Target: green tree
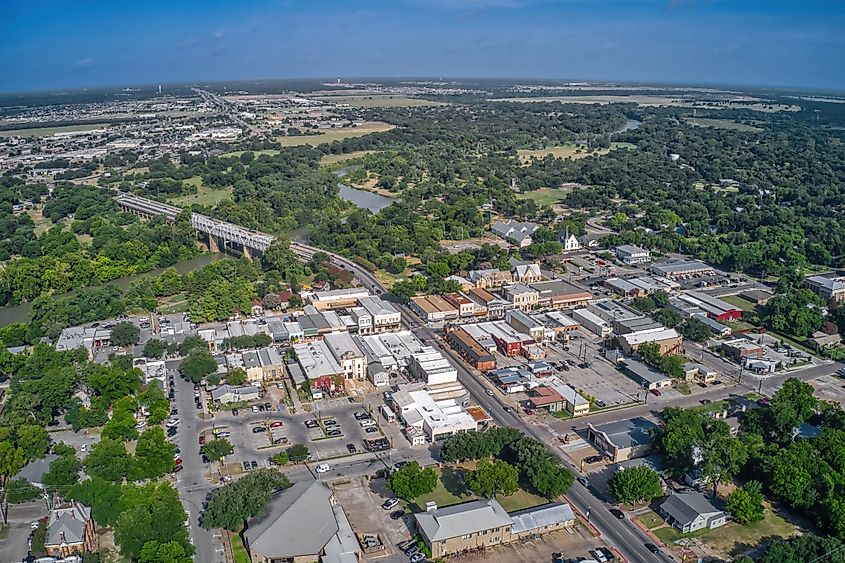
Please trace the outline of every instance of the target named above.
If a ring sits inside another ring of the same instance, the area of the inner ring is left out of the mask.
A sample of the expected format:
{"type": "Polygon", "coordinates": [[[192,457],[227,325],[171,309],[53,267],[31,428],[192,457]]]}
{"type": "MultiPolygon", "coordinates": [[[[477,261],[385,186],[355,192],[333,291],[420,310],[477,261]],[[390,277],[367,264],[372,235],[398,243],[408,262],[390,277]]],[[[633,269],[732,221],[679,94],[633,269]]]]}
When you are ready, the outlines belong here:
{"type": "Polygon", "coordinates": [[[295,444],[289,448],[287,452],[289,457],[289,460],[294,463],[297,463],[305,461],[310,458],[310,453],[308,448],[304,445],[300,444],[295,444]]]}
{"type": "Polygon", "coordinates": [[[274,469],[262,469],[251,473],[237,481],[228,483],[214,492],[200,518],[201,525],[206,529],[221,528],[236,532],[242,528],[246,520],[258,514],[270,501],[272,492],[287,488],[290,484],[286,477],[274,469]]]}
{"type": "Polygon", "coordinates": [[[224,456],[232,454],[234,450],[233,445],[228,440],[221,438],[217,439],[214,439],[207,442],[201,447],[201,452],[207,456],[211,460],[221,460],[224,456]]]}
{"type": "Polygon", "coordinates": [[[187,379],[195,383],[201,382],[204,377],[216,371],[218,366],[215,360],[208,350],[193,350],[183,361],[181,368],[182,372],[187,379]]]}
{"type": "Polygon", "coordinates": [[[788,378],[772,398],[770,408],[775,426],[774,431],[782,440],[792,440],[792,432],[802,423],[809,419],[817,405],[817,401],[813,394],[814,390],[811,385],[796,378],[788,378]]]}
{"type": "Polygon", "coordinates": [[[465,481],[469,489],[479,496],[492,498],[497,495],[510,496],[518,490],[519,470],[503,460],[496,460],[492,462],[483,458],[478,463],[476,469],[467,473],[465,481]]]}
{"type": "Polygon", "coordinates": [[[835,538],[823,538],[810,534],[805,534],[789,539],[777,539],[768,545],[757,563],[807,563],[811,562],[838,563],[845,563],[845,544],[835,538]]]}
{"type": "Polygon", "coordinates": [[[115,345],[123,347],[138,344],[140,337],[140,328],[133,323],[127,321],[123,321],[116,324],[113,328],[111,334],[111,342],[115,345]]]}
{"type": "Polygon", "coordinates": [[[273,464],[281,466],[287,465],[290,460],[288,452],[279,452],[271,457],[270,460],[273,464]]]}
{"type": "Polygon", "coordinates": [[[175,541],[164,543],[154,540],[146,542],[142,548],[138,559],[139,563],[192,563],[193,559],[179,542],[175,541]]]}
{"type": "Polygon", "coordinates": [[[226,375],[226,382],[230,385],[238,386],[243,385],[246,381],[246,372],[242,369],[235,369],[230,371],[226,375]]]}
{"type": "Polygon", "coordinates": [[[764,513],[762,487],[760,482],[751,480],[747,482],[744,486],[734,489],[727,498],[726,507],[734,519],[741,524],[745,524],[758,521],[763,519],[764,513]]]}
{"type": "Polygon", "coordinates": [[[152,358],[160,358],[165,355],[169,347],[167,343],[159,339],[152,338],[146,342],[142,352],[145,357],[152,358]]]}
{"type": "Polygon", "coordinates": [[[41,489],[33,485],[23,478],[17,478],[8,482],[7,489],[7,499],[10,504],[17,504],[26,503],[41,497],[42,493],[41,489]]]}
{"type": "Polygon", "coordinates": [[[188,532],[184,525],[187,516],[176,491],[168,482],[151,482],[143,485],[128,484],[124,485],[121,496],[121,503],[124,509],[117,518],[114,528],[115,541],[120,547],[122,556],[136,560],[140,559],[145,544],[152,541],[164,544],[175,542],[181,546],[186,554],[193,555],[193,547],[189,541],[188,532]]]}
{"type": "Polygon", "coordinates": [[[78,483],[72,486],[67,496],[91,507],[94,520],[101,526],[113,526],[118,516],[123,510],[123,505],[121,501],[121,486],[96,476],[78,483]]]}
{"type": "Polygon", "coordinates": [[[680,332],[686,337],[697,342],[704,342],[710,337],[711,333],[710,328],[703,322],[697,319],[688,319],[682,323],[680,327],[680,332]]]}
{"type": "Polygon", "coordinates": [[[617,471],[613,477],[608,483],[608,489],[618,502],[624,504],[634,504],[640,502],[648,502],[664,493],[658,474],[648,466],[636,466],[617,471]]]}
{"type": "Polygon", "coordinates": [[[160,477],[172,471],[174,467],[174,454],[175,446],[170,442],[166,440],[163,429],[157,426],[146,429],[137,441],[135,452],[135,472],[140,478],[151,479],[160,477]]]}
{"type": "Polygon", "coordinates": [[[122,442],[104,437],[92,447],[84,462],[86,473],[117,483],[122,481],[129,471],[132,461],[122,442]]]}
{"type": "Polygon", "coordinates": [[[412,461],[389,475],[387,479],[387,487],[398,497],[409,501],[418,497],[432,492],[437,484],[437,475],[433,468],[422,469],[417,461],[412,461]]]}
{"type": "Polygon", "coordinates": [[[102,437],[120,441],[133,440],[138,437],[138,432],[136,428],[136,421],[134,416],[131,412],[121,411],[114,411],[112,417],[103,428],[101,434],[102,437]]]}
{"type": "Polygon", "coordinates": [[[30,425],[23,425],[18,428],[16,432],[17,436],[16,441],[17,446],[22,450],[27,460],[33,460],[42,458],[47,453],[49,446],[49,437],[46,429],[40,426],[30,425]]]}
{"type": "Polygon", "coordinates": [[[83,465],[74,453],[60,456],[51,462],[48,471],[42,476],[42,482],[46,487],[48,492],[55,493],[65,496],[71,487],[79,481],[79,472],[83,465]]]}

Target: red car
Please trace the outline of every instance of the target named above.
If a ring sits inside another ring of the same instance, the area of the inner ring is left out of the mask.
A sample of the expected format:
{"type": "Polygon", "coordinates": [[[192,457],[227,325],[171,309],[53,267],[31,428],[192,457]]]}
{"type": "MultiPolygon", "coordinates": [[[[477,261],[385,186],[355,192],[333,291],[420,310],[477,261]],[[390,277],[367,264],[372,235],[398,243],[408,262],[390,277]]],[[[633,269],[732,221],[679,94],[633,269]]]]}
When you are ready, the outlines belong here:
{"type": "Polygon", "coordinates": [[[661,392],[659,390],[655,389],[651,389],[650,392],[651,393],[656,396],[661,396],[661,392]]]}
{"type": "Polygon", "coordinates": [[[180,458],[176,458],[175,461],[176,466],[181,466],[182,464],[182,459],[180,458]]]}
{"type": "Polygon", "coordinates": [[[201,435],[199,438],[199,445],[203,445],[205,442],[205,437],[201,435]]]}
{"type": "Polygon", "coordinates": [[[270,424],[270,428],[275,428],[284,426],[282,421],[275,421],[270,424]]]}

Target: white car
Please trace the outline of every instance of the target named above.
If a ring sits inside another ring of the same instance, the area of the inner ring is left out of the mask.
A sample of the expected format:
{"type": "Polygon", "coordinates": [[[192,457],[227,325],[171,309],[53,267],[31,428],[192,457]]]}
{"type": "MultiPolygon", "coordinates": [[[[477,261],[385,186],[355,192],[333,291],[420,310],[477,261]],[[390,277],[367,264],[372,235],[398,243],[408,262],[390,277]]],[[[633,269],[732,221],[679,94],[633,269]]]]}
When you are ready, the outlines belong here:
{"type": "Polygon", "coordinates": [[[370,419],[366,419],[359,422],[359,423],[362,428],[366,428],[376,426],[376,422],[374,420],[370,419]]]}
{"type": "Polygon", "coordinates": [[[141,429],[145,427],[146,425],[146,421],[142,420],[136,424],[136,429],[141,429]]]}
{"type": "Polygon", "coordinates": [[[326,473],[330,470],[330,466],[327,464],[323,463],[316,466],[315,471],[319,474],[326,473]]]}
{"type": "Polygon", "coordinates": [[[168,427],[174,427],[178,425],[180,421],[179,419],[169,419],[166,425],[168,427]]]}
{"type": "Polygon", "coordinates": [[[494,394],[492,390],[486,389],[485,391],[488,396],[494,396],[494,394]]]}
{"type": "Polygon", "coordinates": [[[88,448],[88,445],[86,444],[82,444],[80,448],[80,451],[83,453],[87,452],[88,448]]]}
{"type": "Polygon", "coordinates": [[[257,406],[253,405],[252,408],[252,412],[255,413],[259,412],[259,410],[257,406]]]}
{"type": "Polygon", "coordinates": [[[601,550],[596,549],[589,552],[601,563],[607,563],[608,559],[607,558],[601,550]]]}

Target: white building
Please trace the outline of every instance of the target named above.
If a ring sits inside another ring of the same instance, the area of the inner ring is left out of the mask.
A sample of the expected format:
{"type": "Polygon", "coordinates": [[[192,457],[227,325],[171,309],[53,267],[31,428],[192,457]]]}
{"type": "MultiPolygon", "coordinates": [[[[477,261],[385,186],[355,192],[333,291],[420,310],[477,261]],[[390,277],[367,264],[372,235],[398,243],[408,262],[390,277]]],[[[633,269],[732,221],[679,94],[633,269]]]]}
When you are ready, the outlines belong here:
{"type": "Polygon", "coordinates": [[[413,354],[409,359],[408,364],[408,368],[411,375],[429,385],[434,385],[453,382],[457,381],[457,371],[441,353],[432,347],[425,347],[420,351],[413,354]]]}
{"type": "Polygon", "coordinates": [[[632,265],[646,263],[651,260],[650,251],[633,245],[621,245],[615,248],[615,254],[619,260],[628,265],[632,265]]]}
{"type": "Polygon", "coordinates": [[[426,390],[408,391],[403,390],[393,394],[393,402],[399,410],[399,415],[408,427],[412,427],[425,434],[429,441],[441,440],[458,433],[478,431],[478,423],[462,406],[452,399],[437,401],[426,390]]]}
{"type": "Polygon", "coordinates": [[[154,360],[143,357],[133,359],[133,368],[137,368],[141,370],[144,375],[144,383],[148,384],[153,380],[159,380],[163,389],[165,386],[165,381],[167,377],[167,371],[164,360],[154,360]]]}
{"type": "Polygon", "coordinates": [[[401,324],[401,314],[392,304],[377,297],[365,297],[358,300],[359,306],[350,309],[351,315],[357,326],[358,334],[369,334],[388,331],[399,328],[401,324]]]}
{"type": "Polygon", "coordinates": [[[324,338],[325,343],[335,359],[346,379],[364,379],[367,374],[367,360],[365,355],[358,346],[352,336],[345,332],[328,334],[324,338]]]}
{"type": "Polygon", "coordinates": [[[578,239],[575,235],[570,233],[566,230],[561,236],[560,238],[562,246],[562,250],[565,252],[572,252],[576,251],[581,250],[582,246],[578,239]]]}
{"type": "Polygon", "coordinates": [[[610,335],[612,331],[612,327],[604,320],[586,308],[573,310],[571,315],[573,319],[586,329],[603,338],[604,338],[610,335]]]}

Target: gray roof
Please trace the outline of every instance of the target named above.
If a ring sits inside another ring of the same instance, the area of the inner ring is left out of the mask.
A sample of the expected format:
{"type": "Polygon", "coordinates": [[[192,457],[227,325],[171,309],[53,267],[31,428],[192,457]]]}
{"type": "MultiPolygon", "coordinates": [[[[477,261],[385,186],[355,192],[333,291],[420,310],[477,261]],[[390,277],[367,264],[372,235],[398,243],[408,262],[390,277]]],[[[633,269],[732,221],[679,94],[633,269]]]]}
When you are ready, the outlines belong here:
{"type": "Polygon", "coordinates": [[[258,516],[248,521],[248,529],[243,533],[250,552],[272,559],[292,558],[319,554],[338,531],[338,524],[330,502],[331,492],[321,481],[295,482],[291,487],[273,495],[269,504],[258,516]]]}
{"type": "Polygon", "coordinates": [[[33,484],[40,485],[44,474],[48,471],[50,464],[59,457],[54,454],[47,454],[45,457],[32,461],[22,468],[14,478],[23,478],[33,484]]]}
{"type": "Polygon", "coordinates": [[[91,518],[90,508],[78,502],[73,501],[69,506],[53,509],[50,514],[45,545],[50,546],[65,544],[75,544],[84,542],[86,522],[91,518]]]}
{"type": "Polygon", "coordinates": [[[596,431],[605,433],[612,442],[619,448],[628,448],[633,446],[650,444],[652,441],[650,431],[659,427],[656,424],[642,417],[636,417],[636,418],[594,426],[596,431]]]}
{"type": "Polygon", "coordinates": [[[432,511],[415,514],[418,527],[430,541],[439,541],[481,531],[512,525],[513,521],[500,504],[494,499],[472,501],[455,505],[432,511]]]}
{"type": "Polygon", "coordinates": [[[568,503],[551,503],[537,507],[531,508],[510,514],[514,522],[512,532],[516,534],[565,522],[573,521],[575,518],[573,511],[568,503]]]}
{"type": "Polygon", "coordinates": [[[668,497],[661,505],[661,509],[674,519],[679,524],[684,525],[692,522],[699,517],[721,512],[723,512],[715,506],[701,493],[677,493],[668,497]]]}

